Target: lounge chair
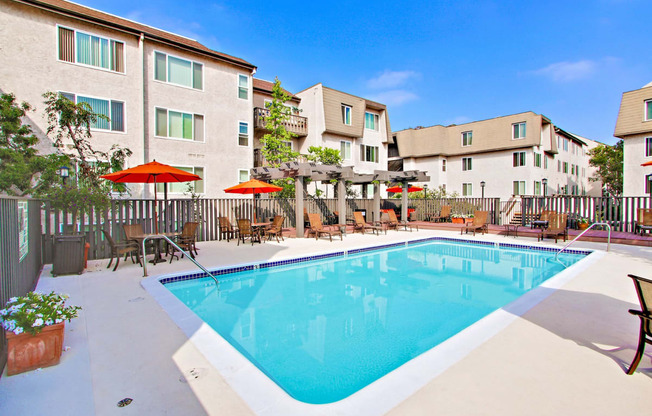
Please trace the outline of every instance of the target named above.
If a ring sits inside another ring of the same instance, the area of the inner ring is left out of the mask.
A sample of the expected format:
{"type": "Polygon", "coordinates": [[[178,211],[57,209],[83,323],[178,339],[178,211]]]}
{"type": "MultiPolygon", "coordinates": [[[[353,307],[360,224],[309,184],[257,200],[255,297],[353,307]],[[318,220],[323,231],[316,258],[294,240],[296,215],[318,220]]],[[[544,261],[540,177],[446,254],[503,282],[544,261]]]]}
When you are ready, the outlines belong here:
{"type": "Polygon", "coordinates": [[[226,236],[227,242],[232,238],[237,238],[237,230],[231,223],[228,217],[218,217],[219,222],[220,232],[222,236],[226,236]]]}
{"type": "Polygon", "coordinates": [[[648,208],[638,208],[637,211],[637,220],[635,224],[634,231],[636,233],[640,233],[641,236],[646,232],[652,233],[652,209],[648,208]]]}
{"type": "Polygon", "coordinates": [[[438,222],[449,221],[451,217],[451,206],[449,205],[445,205],[441,207],[441,210],[439,214],[433,214],[429,217],[429,221],[434,222],[438,222]]]}
{"type": "Polygon", "coordinates": [[[253,246],[254,242],[261,242],[260,229],[252,227],[250,219],[237,219],[238,229],[238,246],[241,240],[244,245],[246,239],[249,238],[253,246]]]}
{"type": "Polygon", "coordinates": [[[567,222],[568,214],[552,213],[549,220],[548,228],[542,229],[538,236],[538,241],[542,241],[544,237],[551,237],[555,239],[555,243],[557,243],[559,237],[562,237],[564,242],[567,240],[567,222]]]}
{"type": "Polygon", "coordinates": [[[339,235],[341,239],[343,239],[341,230],[337,227],[330,227],[326,228],[323,224],[319,215],[315,213],[309,213],[308,218],[310,223],[310,227],[308,231],[308,235],[315,234],[316,240],[323,234],[328,235],[332,243],[332,235],[339,235]]]}
{"type": "Polygon", "coordinates": [[[474,213],[473,222],[467,224],[461,228],[461,234],[464,232],[468,233],[469,231],[473,231],[473,236],[479,230],[483,234],[488,232],[488,227],[487,223],[488,211],[475,211],[474,213]]]}
{"type": "Polygon", "coordinates": [[[652,281],[644,278],[629,274],[628,276],[633,279],[642,310],[641,311],[630,309],[629,313],[639,317],[640,321],[639,341],[636,354],[627,372],[630,375],[634,373],[643,355],[646,344],[652,344],[652,281]]]}
{"type": "Polygon", "coordinates": [[[370,230],[378,235],[381,230],[383,230],[383,227],[378,225],[373,225],[366,222],[361,212],[357,211],[359,212],[354,212],[354,218],[355,222],[353,232],[359,231],[363,234],[368,230],[370,230]]]}
{"type": "Polygon", "coordinates": [[[391,210],[387,212],[389,216],[389,224],[391,224],[398,232],[398,227],[403,227],[407,232],[407,230],[412,231],[412,227],[414,226],[418,232],[418,226],[415,224],[411,224],[410,222],[398,220],[396,213],[392,210],[391,210]]]}
{"type": "Polygon", "coordinates": [[[539,216],[534,220],[531,223],[531,228],[540,228],[544,229],[547,228],[550,220],[551,215],[556,213],[556,211],[550,210],[543,210],[539,216]]]}
{"type": "Polygon", "coordinates": [[[268,228],[264,230],[266,236],[269,241],[274,235],[279,243],[279,235],[282,241],[283,239],[284,241],[282,233],[282,227],[285,217],[281,216],[275,216],[273,220],[272,225],[268,228]]]}
{"type": "Polygon", "coordinates": [[[138,264],[142,266],[140,255],[140,248],[137,242],[132,240],[128,240],[117,243],[113,240],[109,232],[103,229],[102,230],[104,235],[111,248],[111,258],[107,268],[111,266],[114,258],[116,259],[116,263],[112,271],[116,271],[120,261],[120,257],[125,254],[125,261],[130,254],[133,263],[135,263],[134,258],[134,253],[138,264]]]}

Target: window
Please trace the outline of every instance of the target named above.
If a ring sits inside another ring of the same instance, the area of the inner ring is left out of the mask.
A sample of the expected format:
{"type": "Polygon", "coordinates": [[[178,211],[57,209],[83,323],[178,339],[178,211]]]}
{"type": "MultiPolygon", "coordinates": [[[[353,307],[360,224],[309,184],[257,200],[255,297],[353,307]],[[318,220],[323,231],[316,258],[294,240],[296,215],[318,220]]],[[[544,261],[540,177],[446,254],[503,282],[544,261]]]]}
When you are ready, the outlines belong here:
{"type": "Polygon", "coordinates": [[[463,132],[462,135],[462,146],[471,146],[472,144],[472,131],[467,131],[469,132],[463,132]]]}
{"type": "Polygon", "coordinates": [[[365,115],[365,127],[366,129],[378,131],[379,129],[379,115],[377,114],[366,112],[365,115]]]}
{"type": "Polygon", "coordinates": [[[462,186],[462,196],[472,196],[472,184],[470,183],[463,183],[462,186]]]}
{"type": "Polygon", "coordinates": [[[582,169],[582,175],[580,176],[585,177],[586,175],[585,169],[583,166],[582,169]]]}
{"type": "Polygon", "coordinates": [[[514,181],[513,184],[513,194],[518,196],[519,195],[524,195],[525,193],[525,181],[514,181]]]}
{"type": "Polygon", "coordinates": [[[238,170],[238,179],[239,183],[243,183],[248,181],[249,179],[249,171],[245,169],[240,169],[242,170],[238,170]]]}
{"type": "Polygon", "coordinates": [[[361,161],[374,162],[378,163],[378,147],[376,146],[372,146],[360,145],[361,153],[361,161]]]}
{"type": "Polygon", "coordinates": [[[514,152],[513,155],[513,166],[516,167],[525,166],[525,160],[526,152],[514,152]]]}
{"type": "Polygon", "coordinates": [[[512,125],[513,129],[513,139],[522,139],[526,137],[526,125],[525,121],[520,123],[516,123],[512,125]]]}
{"type": "Polygon", "coordinates": [[[561,170],[561,162],[562,161],[558,160],[558,172],[561,172],[562,168],[561,170]]]}
{"type": "Polygon", "coordinates": [[[200,141],[204,141],[204,119],[203,115],[187,113],[161,108],[155,108],[155,122],[156,128],[155,135],[159,137],[165,137],[189,140],[200,141]]]}
{"type": "Polygon", "coordinates": [[[575,173],[575,165],[573,164],[571,164],[571,175],[574,175],[575,173]]]}
{"type": "Polygon", "coordinates": [[[59,93],[63,96],[75,103],[80,103],[84,102],[90,106],[93,112],[106,116],[109,120],[99,118],[89,126],[93,129],[112,131],[125,132],[125,106],[124,102],[112,100],[96,98],[86,97],[69,93],[59,93]]]}
{"type": "Polygon", "coordinates": [[[565,138],[563,138],[563,150],[566,152],[568,152],[569,139],[565,138]]]}
{"type": "Polygon", "coordinates": [[[351,125],[351,114],[352,108],[347,105],[343,104],[341,105],[342,113],[342,119],[344,124],[347,125],[351,125]]]}
{"type": "Polygon", "coordinates": [[[472,170],[472,158],[468,157],[469,158],[462,158],[462,171],[468,171],[472,170]]]}
{"type": "Polygon", "coordinates": [[[652,120],[652,100],[649,100],[645,102],[645,120],[648,121],[652,120]]]}
{"type": "Polygon", "coordinates": [[[159,52],[155,52],[154,75],[155,80],[196,89],[203,90],[203,64],[176,57],[159,52]]]}
{"type": "Polygon", "coordinates": [[[548,169],[548,156],[545,156],[544,154],[544,169],[548,169]]]}
{"type": "Polygon", "coordinates": [[[537,181],[534,181],[534,195],[541,195],[541,182],[537,181]]]}
{"type": "Polygon", "coordinates": [[[647,137],[645,140],[646,145],[645,143],[646,148],[645,152],[645,156],[648,157],[652,156],[652,137],[647,137]]]}
{"type": "Polygon", "coordinates": [[[537,153],[534,153],[534,166],[540,168],[541,166],[541,154],[537,153]]]}
{"type": "Polygon", "coordinates": [[[249,138],[248,123],[246,122],[239,122],[238,139],[238,144],[241,146],[248,146],[249,144],[249,138]]]}
{"type": "Polygon", "coordinates": [[[58,30],[58,52],[59,60],[78,64],[87,65],[123,73],[125,72],[124,57],[124,43],[119,41],[89,34],[75,30],[59,27],[58,30]]]}
{"type": "Polygon", "coordinates": [[[649,194],[652,193],[652,174],[650,174],[645,177],[645,193],[649,194]]]}
{"type": "Polygon", "coordinates": [[[248,99],[249,93],[248,95],[249,89],[249,78],[247,75],[239,74],[238,79],[238,98],[243,99],[248,99]]]}
{"type": "Polygon", "coordinates": [[[352,156],[351,155],[351,142],[346,141],[342,141],[340,142],[341,146],[341,151],[340,149],[342,159],[345,160],[351,160],[352,156]]]}
{"type": "MultiPolygon", "coordinates": [[[[204,184],[203,180],[204,176],[204,168],[202,167],[172,166],[178,169],[182,170],[186,172],[193,173],[201,177],[202,179],[197,181],[183,182],[172,182],[167,184],[168,192],[173,193],[178,193],[180,194],[188,192],[189,185],[193,191],[198,194],[204,193],[204,184]]],[[[164,192],[164,183],[156,183],[156,192],[164,192]]]]}
{"type": "Polygon", "coordinates": [[[442,172],[446,172],[446,166],[447,162],[444,158],[442,161],[442,172]]]}
{"type": "Polygon", "coordinates": [[[563,173],[568,173],[568,162],[563,162],[563,173]]]}

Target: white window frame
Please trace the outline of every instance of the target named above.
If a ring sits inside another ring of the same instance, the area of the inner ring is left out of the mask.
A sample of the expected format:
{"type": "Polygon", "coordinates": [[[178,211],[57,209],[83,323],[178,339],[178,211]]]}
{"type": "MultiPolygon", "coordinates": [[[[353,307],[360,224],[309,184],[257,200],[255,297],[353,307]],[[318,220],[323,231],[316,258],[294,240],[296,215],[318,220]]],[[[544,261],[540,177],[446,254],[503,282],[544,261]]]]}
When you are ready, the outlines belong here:
{"type": "Polygon", "coordinates": [[[463,157],[462,160],[462,171],[471,171],[472,169],[472,157],[463,157]],[[467,166],[468,163],[468,168],[467,166]]]}
{"type": "Polygon", "coordinates": [[[516,180],[518,181],[513,181],[513,191],[517,190],[515,185],[518,183],[518,193],[516,192],[513,193],[513,195],[517,196],[526,194],[526,181],[520,181],[516,180]]]}
{"type": "Polygon", "coordinates": [[[524,151],[519,151],[517,152],[513,152],[513,167],[524,167],[527,165],[527,161],[526,152],[524,151]]]}
{"type": "MultiPolygon", "coordinates": [[[[204,166],[184,165],[174,164],[176,165],[171,165],[175,168],[184,169],[191,169],[191,173],[196,174],[196,169],[203,169],[203,176],[201,180],[203,183],[203,188],[204,188],[202,192],[196,192],[196,181],[187,181],[192,183],[194,192],[200,195],[204,195],[206,192],[206,169],[204,166]]],[[[162,183],[156,183],[156,192],[163,192],[163,188],[164,184],[162,183]],[[158,189],[159,185],[161,188],[160,190],[158,189]]],[[[168,189],[168,193],[178,195],[184,194],[187,191],[178,192],[168,189]]],[[[184,184],[187,182],[176,182],[184,184]]]]}
{"type": "Polygon", "coordinates": [[[342,159],[343,160],[351,160],[353,159],[352,148],[352,143],[351,141],[341,140],[340,143],[340,151],[342,159]],[[348,148],[349,152],[348,159],[345,154],[342,154],[342,146],[343,142],[345,144],[345,148],[348,148]]]}
{"type": "Polygon", "coordinates": [[[540,181],[534,181],[534,186],[533,193],[535,196],[539,196],[542,195],[542,185],[540,181]]]}
{"type": "Polygon", "coordinates": [[[652,100],[645,100],[644,105],[644,121],[652,121],[652,117],[648,117],[648,115],[652,114],[652,100]]]}
{"type": "Polygon", "coordinates": [[[446,159],[442,159],[442,172],[446,172],[447,166],[447,161],[446,159]]]}
{"type": "MultiPolygon", "coordinates": [[[[98,97],[90,95],[85,94],[81,94],[64,91],[60,91],[59,93],[74,95],[75,98],[74,103],[77,104],[78,102],[77,98],[81,95],[82,97],[87,98],[108,101],[109,103],[109,113],[111,113],[111,103],[114,102],[123,103],[123,124],[124,130],[122,131],[118,130],[106,129],[91,127],[91,131],[95,131],[107,133],[123,134],[127,134],[127,111],[126,102],[123,100],[113,100],[108,98],[102,97],[98,97]]],[[[112,120],[111,115],[109,115],[109,123],[111,126],[112,120]]]]}
{"type": "Polygon", "coordinates": [[[155,82],[171,85],[184,88],[195,91],[204,91],[204,73],[205,65],[203,63],[165,52],[157,50],[154,50],[153,57],[152,79],[155,82]],[[200,89],[185,85],[176,83],[169,81],[169,76],[168,57],[170,57],[181,60],[186,61],[191,63],[191,84],[195,85],[194,84],[194,63],[202,65],[202,78],[201,82],[202,88],[200,89]],[[156,52],[166,56],[165,63],[165,75],[166,80],[164,81],[156,79],[156,52]]]}
{"type": "Polygon", "coordinates": [[[250,147],[251,143],[251,136],[250,132],[251,130],[248,122],[244,120],[238,120],[237,125],[237,134],[238,146],[241,147],[250,147]],[[240,132],[240,128],[241,124],[243,124],[247,126],[247,145],[241,145],[240,142],[240,137],[241,133],[240,132]]]}
{"type": "Polygon", "coordinates": [[[472,183],[462,183],[462,196],[472,196],[473,194],[473,190],[472,183]],[[466,192],[467,190],[468,187],[469,192],[466,192]]]}
{"type": "Polygon", "coordinates": [[[468,147],[472,145],[473,133],[472,131],[466,131],[461,133],[461,143],[462,147],[468,147]]]}
{"type": "Polygon", "coordinates": [[[250,178],[250,171],[247,169],[238,169],[237,174],[236,180],[238,183],[242,183],[248,181],[250,178]],[[245,172],[247,176],[247,178],[246,180],[241,182],[240,174],[243,172],[245,172]]]}
{"type": "Polygon", "coordinates": [[[194,113],[176,109],[154,106],[154,137],[156,138],[181,141],[188,143],[205,143],[206,139],[206,118],[204,114],[200,113],[194,113]],[[169,130],[169,112],[171,111],[184,114],[190,114],[192,117],[192,128],[193,138],[189,139],[176,137],[171,137],[169,130]],[[166,110],[166,116],[167,136],[160,136],[156,134],[157,125],[156,121],[156,117],[157,109],[166,110]],[[195,140],[195,116],[200,116],[203,118],[204,122],[202,134],[202,140],[195,140]]]}
{"type": "Polygon", "coordinates": [[[514,140],[518,140],[525,139],[527,134],[527,123],[525,122],[518,122],[512,124],[512,139],[514,140]],[[516,134],[515,127],[519,125],[518,131],[519,129],[519,135],[517,138],[515,132],[516,134]],[[520,126],[523,125],[523,129],[524,133],[522,137],[520,134],[521,134],[521,130],[520,126]]]}
{"type": "Polygon", "coordinates": [[[251,89],[250,84],[251,84],[249,75],[247,74],[242,73],[238,73],[237,80],[237,95],[238,99],[247,100],[249,100],[250,96],[251,96],[250,91],[251,89]],[[240,84],[240,79],[243,77],[247,79],[247,84],[246,89],[247,93],[247,97],[245,98],[240,97],[240,89],[246,87],[241,87],[240,84]]]}
{"type": "Polygon", "coordinates": [[[645,140],[645,157],[652,157],[652,137],[646,137],[645,140]]]}
{"type": "Polygon", "coordinates": [[[348,105],[342,103],[341,106],[343,120],[342,118],[343,124],[350,126],[351,124],[352,126],[352,106],[348,105]],[[346,116],[348,112],[348,124],[347,122],[347,118],[346,116]]]}
{"type": "Polygon", "coordinates": [[[375,163],[379,163],[380,159],[379,154],[379,147],[377,146],[373,146],[362,144],[361,145],[361,150],[362,154],[360,156],[360,161],[364,162],[375,163]],[[374,160],[368,160],[366,158],[366,152],[367,148],[371,148],[376,149],[373,151],[375,158],[374,156],[374,160]]]}
{"type": "Polygon", "coordinates": [[[366,130],[375,131],[379,131],[379,123],[380,117],[378,114],[366,111],[365,114],[365,128],[366,130]],[[368,128],[367,125],[367,115],[371,115],[373,118],[374,128],[368,128]]]}
{"type": "Polygon", "coordinates": [[[63,63],[76,65],[88,68],[95,69],[116,74],[127,75],[126,52],[126,42],[118,39],[111,38],[88,31],[75,29],[71,27],[57,24],[55,34],[57,46],[55,50],[56,54],[56,60],[63,63]],[[98,66],[91,65],[77,62],[77,33],[80,33],[105,39],[112,41],[118,42],[123,44],[122,61],[124,68],[124,72],[121,72],[98,66]],[[59,32],[59,28],[70,30],[74,31],[74,45],[75,49],[74,54],[74,62],[67,61],[59,59],[60,53],[59,32]]]}
{"type": "Polygon", "coordinates": [[[542,154],[540,153],[536,153],[535,151],[534,156],[534,166],[539,168],[543,167],[541,165],[542,154]]]}

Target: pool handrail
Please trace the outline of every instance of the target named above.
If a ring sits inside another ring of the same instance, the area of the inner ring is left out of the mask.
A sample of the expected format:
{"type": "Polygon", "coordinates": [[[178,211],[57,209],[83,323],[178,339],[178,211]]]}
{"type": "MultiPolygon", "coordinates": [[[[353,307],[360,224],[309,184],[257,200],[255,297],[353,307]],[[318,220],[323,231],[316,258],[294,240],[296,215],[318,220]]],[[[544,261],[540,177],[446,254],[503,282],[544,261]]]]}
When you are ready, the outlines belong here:
{"type": "Polygon", "coordinates": [[[605,251],[609,251],[610,245],[611,224],[604,222],[597,222],[592,224],[588,227],[581,233],[574,238],[573,240],[568,243],[555,254],[555,259],[557,260],[559,254],[562,252],[592,228],[597,225],[604,226],[606,226],[608,230],[608,237],[607,250],[605,251]]]}
{"type": "Polygon", "coordinates": [[[187,252],[180,247],[168,237],[162,234],[156,234],[152,235],[149,235],[144,238],[142,242],[143,263],[143,267],[144,273],[143,277],[147,277],[147,262],[144,255],[145,251],[145,244],[147,240],[154,239],[163,239],[174,246],[178,250],[182,253],[189,259],[198,267],[202,270],[215,281],[216,285],[219,286],[218,280],[203,266],[198,262],[187,252]]]}

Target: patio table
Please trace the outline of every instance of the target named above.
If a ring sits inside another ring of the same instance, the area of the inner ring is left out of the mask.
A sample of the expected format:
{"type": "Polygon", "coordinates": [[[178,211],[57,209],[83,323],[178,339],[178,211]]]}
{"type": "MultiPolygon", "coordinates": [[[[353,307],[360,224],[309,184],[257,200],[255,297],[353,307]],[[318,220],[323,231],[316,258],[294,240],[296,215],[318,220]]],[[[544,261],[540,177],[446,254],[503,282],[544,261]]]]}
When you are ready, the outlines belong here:
{"type": "MultiPolygon", "coordinates": [[[[149,262],[155,265],[158,263],[167,261],[161,257],[161,242],[164,236],[172,239],[182,234],[178,232],[168,232],[164,233],[152,234],[132,235],[130,240],[136,241],[141,248],[143,241],[147,238],[151,239],[155,239],[158,241],[154,246],[155,249],[154,258],[149,262]]],[[[143,258],[145,257],[145,253],[143,253],[143,258]]]]}

